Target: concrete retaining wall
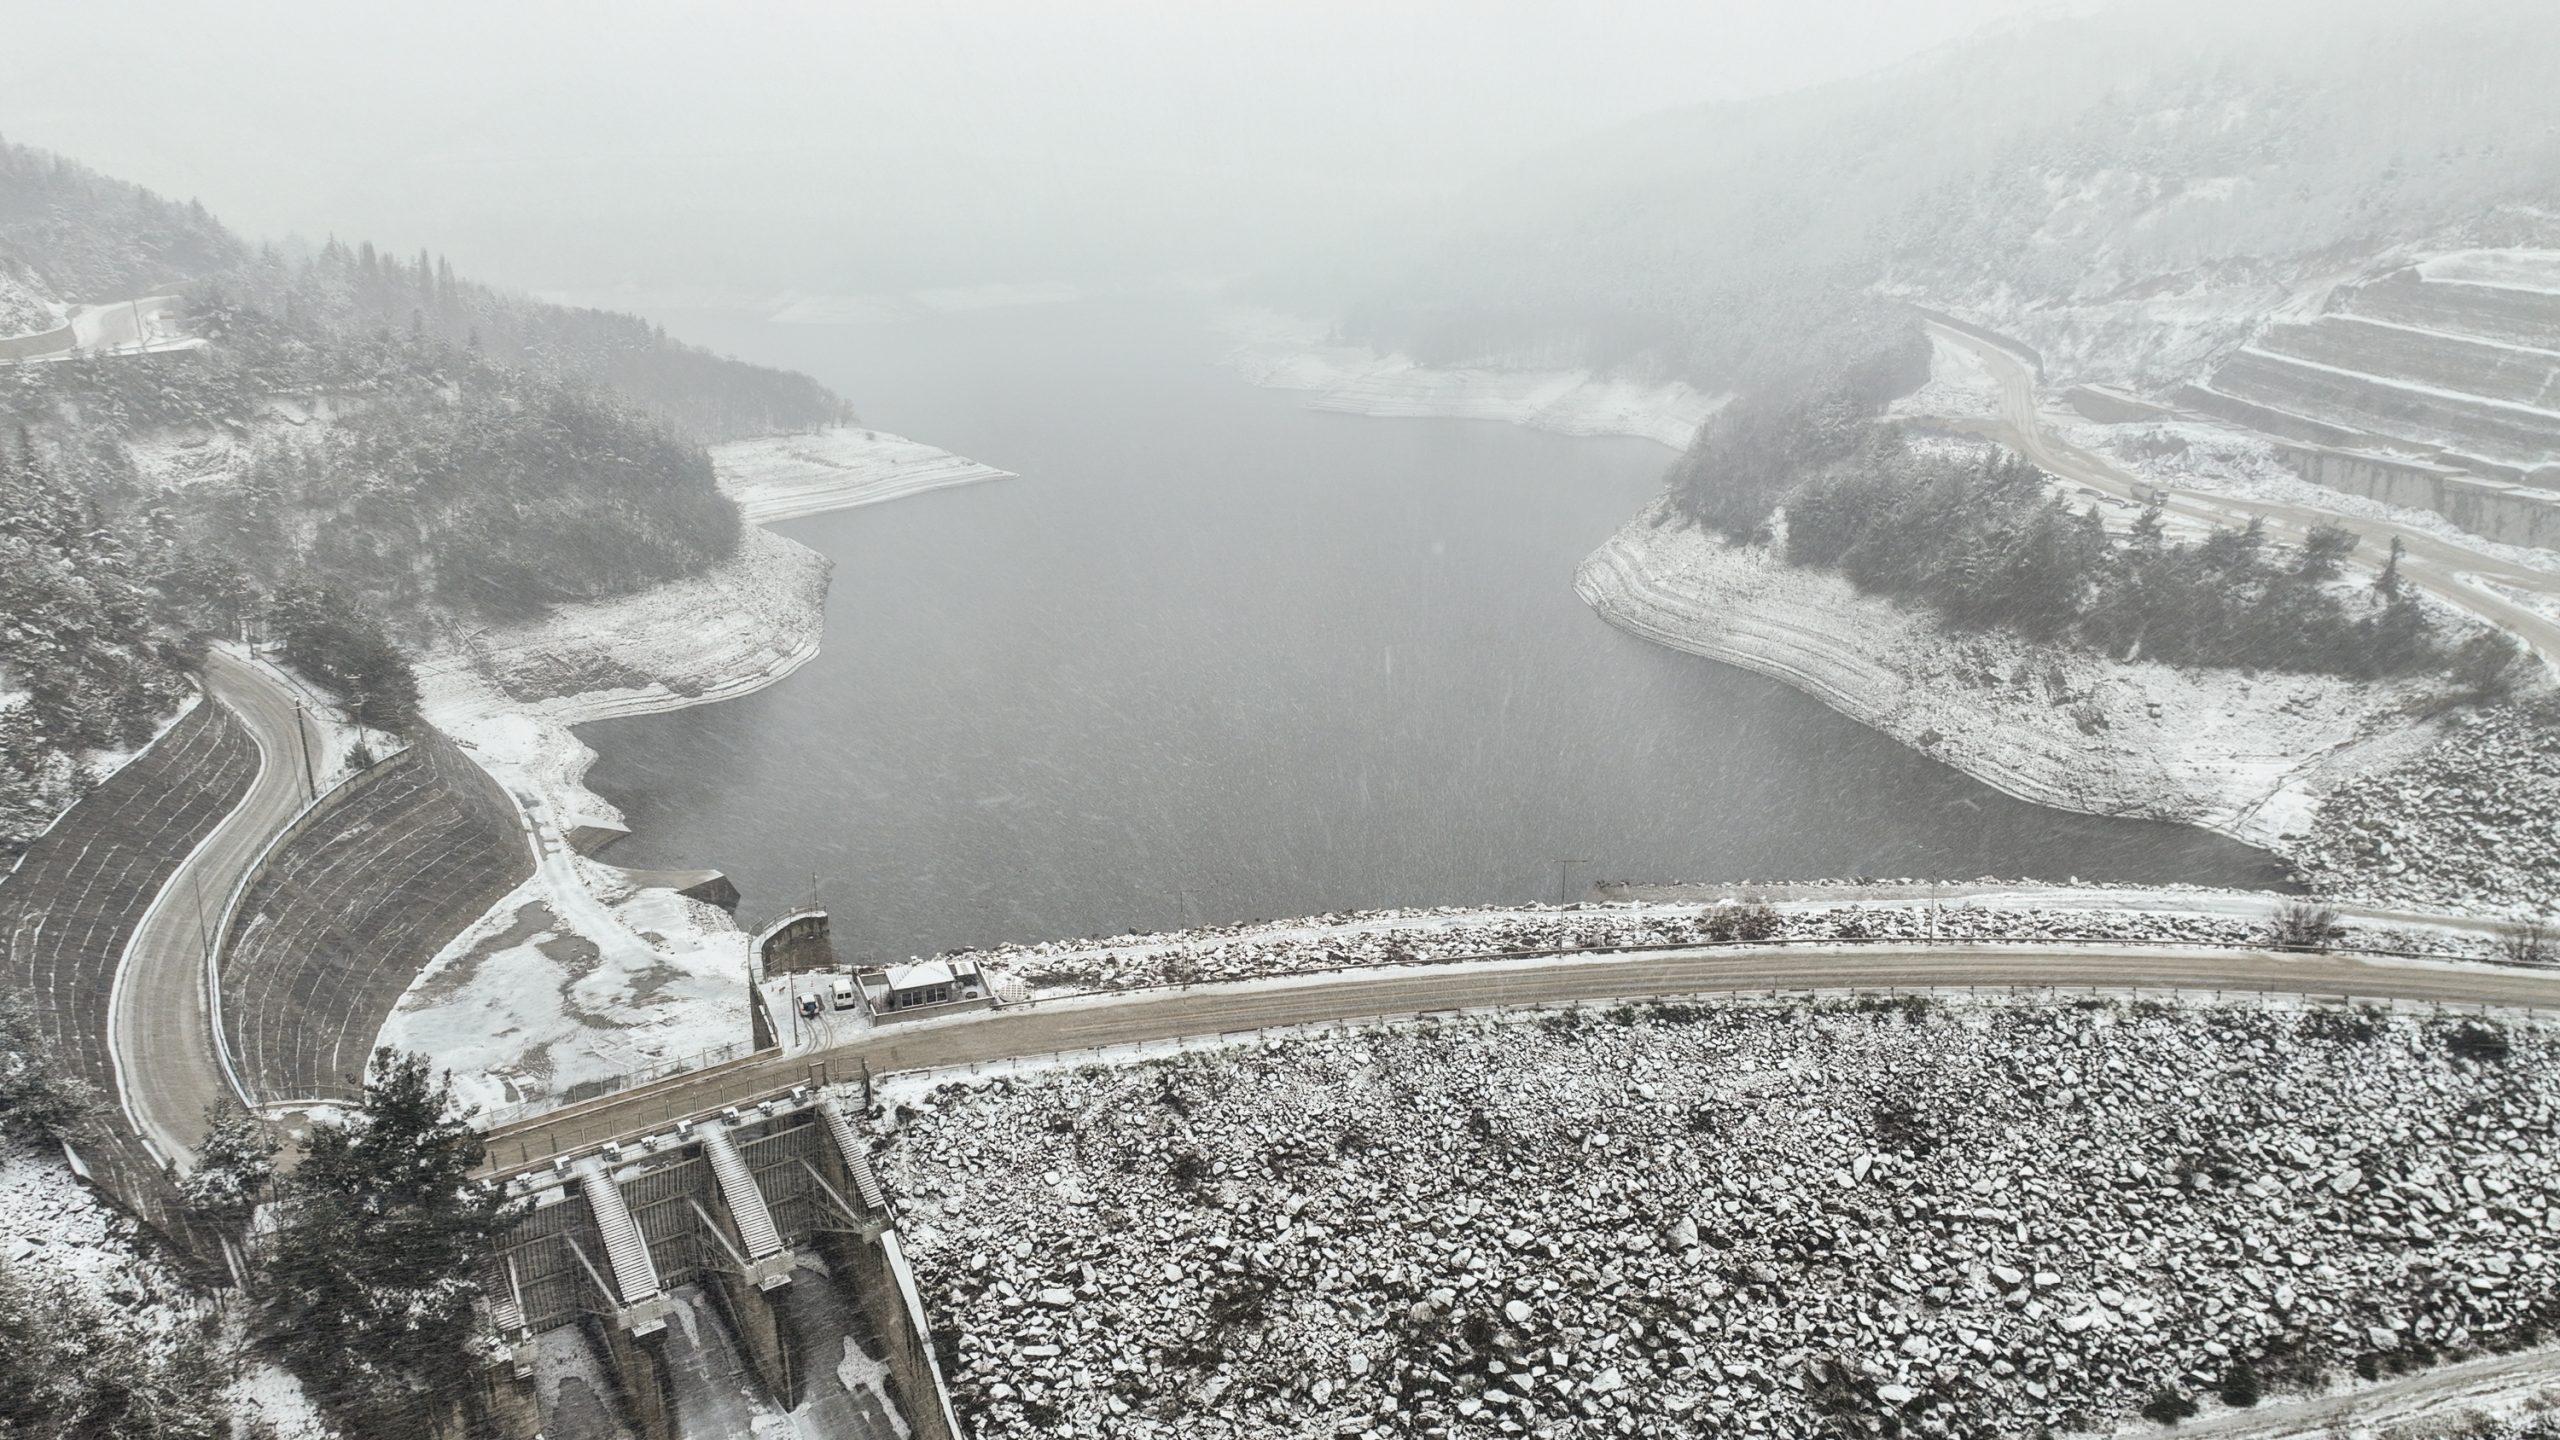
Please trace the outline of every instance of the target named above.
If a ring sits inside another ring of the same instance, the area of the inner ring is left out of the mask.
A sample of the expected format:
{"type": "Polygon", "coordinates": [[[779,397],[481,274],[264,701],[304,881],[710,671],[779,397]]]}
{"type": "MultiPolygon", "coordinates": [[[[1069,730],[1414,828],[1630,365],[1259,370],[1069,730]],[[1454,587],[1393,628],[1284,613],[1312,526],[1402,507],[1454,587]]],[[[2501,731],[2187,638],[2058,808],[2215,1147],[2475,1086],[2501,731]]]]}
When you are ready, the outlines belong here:
{"type": "Polygon", "coordinates": [[[2529,547],[2560,548],[2560,493],[2534,486],[2478,476],[2420,461],[2403,461],[2315,445],[2279,446],[2279,453],[2298,474],[2326,487],[2403,507],[2428,510],[2443,516],[2470,533],[2495,541],[2529,547]]]}
{"type": "Polygon", "coordinates": [[[51,331],[0,339],[0,362],[8,362],[35,356],[56,354],[70,349],[73,343],[72,326],[68,321],[51,331]]]}
{"type": "Polygon", "coordinates": [[[428,729],[406,750],[343,783],[304,811],[259,860],[227,908],[219,929],[217,1015],[232,1076],[254,1104],[353,1097],[383,1021],[401,992],[450,938],[531,873],[532,860],[511,800],[445,736],[428,729]]]}

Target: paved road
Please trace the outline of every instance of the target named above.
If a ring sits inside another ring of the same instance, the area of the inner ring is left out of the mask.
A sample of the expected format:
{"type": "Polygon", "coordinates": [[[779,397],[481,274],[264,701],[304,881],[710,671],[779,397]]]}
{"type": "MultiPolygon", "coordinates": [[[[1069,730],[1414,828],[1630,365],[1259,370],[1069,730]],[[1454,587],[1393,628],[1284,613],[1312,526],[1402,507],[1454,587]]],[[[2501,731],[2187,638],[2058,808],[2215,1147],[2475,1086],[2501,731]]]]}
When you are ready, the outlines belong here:
{"type": "Polygon", "coordinates": [[[172,874],[135,929],[122,955],[109,1005],[108,1040],[128,1121],[164,1156],[187,1166],[204,1131],[206,1110],[220,1099],[236,1095],[219,1060],[209,997],[207,943],[229,897],[276,834],[294,818],[307,799],[293,703],[298,693],[286,677],[228,646],[209,651],[203,679],[209,695],[233,714],[259,747],[259,771],[241,800],[172,874]]]}
{"type": "Polygon", "coordinates": [[[1243,1031],[1475,1008],[1811,989],[2093,986],[2255,992],[2560,1009],[2560,974],[2334,955],[2290,955],[2256,951],[2037,943],[2017,945],[1937,944],[1704,948],[1625,955],[1585,954],[1550,959],[1422,966],[1078,998],[882,1028],[824,1051],[753,1057],[529,1119],[491,1132],[490,1164],[499,1171],[534,1165],[671,1121],[772,1094],[806,1079],[846,1080],[857,1076],[1243,1031]]]}
{"type": "MultiPolygon", "coordinates": [[[[2260,517],[2274,537],[2297,541],[2313,524],[2342,524],[2363,535],[2358,557],[2377,569],[2386,561],[2392,538],[2404,542],[2401,574],[2421,589],[2515,635],[2554,669],[2560,669],[2560,623],[2463,578],[2473,575],[2544,595],[2560,596],[2560,575],[2497,559],[2421,529],[2284,502],[2178,492],[2164,508],[2174,514],[2218,525],[2243,524],[2260,517]]],[[[1980,427],[2056,477],[2119,499],[2134,501],[2161,486],[2066,441],[2043,424],[2033,372],[2018,355],[1985,338],[1931,321],[1928,328],[1936,338],[1972,351],[1989,369],[2001,388],[2001,418],[1980,427]]]]}
{"type": "Polygon", "coordinates": [[[2333,1396],[2288,1403],[2272,1403],[2186,1423],[2167,1433],[2185,1440],[2291,1440],[2374,1432],[2385,1426],[2457,1420],[2465,1410],[2525,1401],[2560,1386],[2560,1351],[2538,1349],[2443,1366],[2333,1396]]]}
{"type": "Polygon", "coordinates": [[[175,324],[181,300],[175,296],[158,296],[71,307],[68,327],[47,338],[53,342],[45,347],[9,354],[11,361],[37,361],[59,359],[78,351],[92,354],[137,353],[154,348],[181,348],[171,343],[184,341],[175,324]]]}

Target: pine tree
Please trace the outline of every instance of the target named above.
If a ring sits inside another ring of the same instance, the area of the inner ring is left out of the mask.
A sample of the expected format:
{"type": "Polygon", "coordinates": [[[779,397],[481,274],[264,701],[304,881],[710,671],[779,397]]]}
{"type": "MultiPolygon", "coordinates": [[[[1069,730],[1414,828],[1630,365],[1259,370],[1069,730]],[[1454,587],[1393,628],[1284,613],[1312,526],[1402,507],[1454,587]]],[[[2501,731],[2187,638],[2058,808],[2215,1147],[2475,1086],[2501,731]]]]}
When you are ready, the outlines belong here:
{"type": "Polygon", "coordinates": [[[425,1056],[379,1049],[361,1106],[346,1122],[314,1127],[302,1163],[284,1185],[285,1215],[266,1264],[267,1286],[286,1356],[323,1404],[375,1435],[423,1434],[426,1415],[468,1388],[481,1256],[511,1217],[498,1186],[470,1176],[483,1157],[482,1141],[454,1100],[449,1076],[435,1077],[425,1056]]]}
{"type": "Polygon", "coordinates": [[[226,1101],[208,1111],[208,1132],[197,1154],[196,1168],[183,1178],[180,1191],[189,1205],[209,1218],[235,1224],[246,1221],[274,1176],[278,1145],[258,1120],[235,1102],[226,1101]]]}

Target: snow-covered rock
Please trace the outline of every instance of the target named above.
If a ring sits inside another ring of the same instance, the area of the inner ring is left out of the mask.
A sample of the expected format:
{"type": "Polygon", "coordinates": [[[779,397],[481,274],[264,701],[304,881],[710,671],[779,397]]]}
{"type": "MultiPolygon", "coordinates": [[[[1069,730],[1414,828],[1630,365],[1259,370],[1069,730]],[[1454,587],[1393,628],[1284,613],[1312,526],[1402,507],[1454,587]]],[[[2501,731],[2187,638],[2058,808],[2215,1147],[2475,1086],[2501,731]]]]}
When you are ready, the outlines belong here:
{"type": "Polygon", "coordinates": [[[1981,1003],[1746,1002],[1596,1009],[1326,1032],[1157,1062],[991,1077],[919,1077],[883,1094],[881,1175],[905,1199],[903,1229],[932,1315],[954,1332],[949,1378],[977,1435],[1437,1435],[1500,1422],[1534,1434],[1809,1436],[1870,1421],[1921,1434],[2091,1430],[2124,1420],[2164,1389],[2204,1401],[2244,1366],[2273,1393],[2323,1388],[2527,1342],[2560,1288],[2538,1238],[2560,1227],[2560,1154],[2548,1122],[2560,1105],[2560,1031],[2536,1018],[2309,1007],[2026,1000],[1981,1003]],[[2350,1164],[2370,1179],[2349,1195],[2328,1182],[2350,1164]],[[1848,1156],[1870,1160],[1864,1182],[1837,1184],[1848,1156]],[[1665,1243],[1685,1223],[1702,1244],[1665,1243]]]}

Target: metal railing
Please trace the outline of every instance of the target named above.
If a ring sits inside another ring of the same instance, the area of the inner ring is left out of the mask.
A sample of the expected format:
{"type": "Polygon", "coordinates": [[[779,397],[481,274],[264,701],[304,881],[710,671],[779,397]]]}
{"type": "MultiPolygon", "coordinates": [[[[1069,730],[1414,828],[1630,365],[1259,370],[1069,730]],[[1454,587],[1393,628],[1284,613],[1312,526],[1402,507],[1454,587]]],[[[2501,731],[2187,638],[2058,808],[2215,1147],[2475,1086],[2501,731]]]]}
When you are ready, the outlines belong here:
{"type": "MultiPolygon", "coordinates": [[[[1706,951],[1801,951],[1939,947],[2042,946],[2207,951],[2241,955],[2339,956],[2444,962],[2500,971],[2560,973],[2560,965],[2514,961],[2503,957],[2357,946],[2279,947],[2268,943],[2112,935],[2049,934],[2028,936],[1806,936],[1757,939],[1656,941],[1526,948],[1361,962],[1319,969],[1272,969],[1254,973],[1047,993],[972,1016],[1009,1014],[1070,1000],[1154,997],[1231,984],[1420,971],[1436,966],[1575,957],[1637,956],[1706,951]]],[[[477,1116],[484,1130],[495,1130],[548,1116],[577,1106],[757,1056],[805,1060],[820,1067],[842,1044],[788,1053],[779,1049],[759,1051],[740,1043],[621,1075],[579,1084],[557,1096],[536,1097],[477,1116]]],[[[2390,995],[2363,996],[2325,986],[2286,993],[2388,1000],[2390,995]]],[[[2196,993],[2197,985],[2163,983],[2148,987],[2164,993],[2196,993]]],[[[669,1118],[691,1112],[672,1095],[660,1111],[669,1118]]],[[[2257,986],[2233,986],[2239,994],[2270,994],[2257,986]]],[[[1955,988],[1917,985],[1897,988],[1915,991],[1955,988]]]]}
{"type": "Polygon", "coordinates": [[[624,1091],[714,1068],[759,1053],[744,1041],[676,1057],[640,1069],[578,1082],[553,1095],[537,1096],[482,1111],[473,1118],[484,1130],[499,1128],[590,1101],[606,1098],[624,1091]]]}

